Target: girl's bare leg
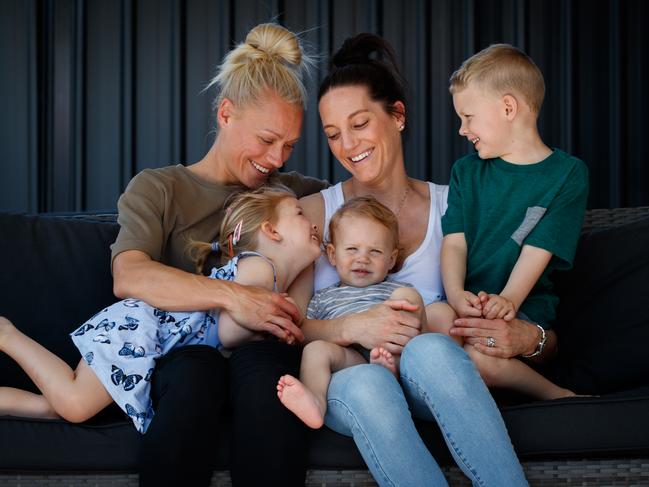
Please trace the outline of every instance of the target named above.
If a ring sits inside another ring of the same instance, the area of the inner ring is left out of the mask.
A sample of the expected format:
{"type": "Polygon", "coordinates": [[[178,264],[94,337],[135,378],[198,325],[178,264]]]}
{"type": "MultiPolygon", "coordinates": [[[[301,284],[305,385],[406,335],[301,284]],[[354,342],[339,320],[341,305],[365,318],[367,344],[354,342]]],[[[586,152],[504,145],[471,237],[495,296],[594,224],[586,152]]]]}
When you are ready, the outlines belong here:
{"type": "Polygon", "coordinates": [[[332,373],[354,365],[367,363],[361,354],[355,350],[322,340],[317,340],[306,345],[303,352],[300,373],[301,382],[291,375],[285,375],[280,378],[277,387],[277,393],[281,402],[308,426],[315,429],[320,428],[323,424],[326,411],[326,396],[332,373]]]}
{"type": "Polygon", "coordinates": [[[52,408],[46,398],[40,394],[9,387],[0,387],[0,416],[5,415],[34,418],[55,419],[61,418],[52,408]]]}
{"type": "MultiPolygon", "coordinates": [[[[72,370],[64,361],[21,332],[7,319],[0,317],[0,349],[16,361],[27,374],[42,393],[50,408],[58,415],[71,422],[81,422],[87,420],[112,403],[112,399],[93,371],[82,358],[76,370],[72,370]]],[[[34,403],[30,402],[25,408],[24,414],[29,414],[34,403]]],[[[11,394],[7,394],[8,402],[13,401],[11,394]]],[[[0,402],[0,410],[5,408],[0,402]]],[[[14,414],[22,414],[20,410],[14,414]]]]}
{"type": "MultiPolygon", "coordinates": [[[[446,303],[441,301],[439,302],[432,303],[425,307],[427,317],[423,331],[426,332],[440,333],[448,335],[455,319],[458,317],[452,307],[446,303]]],[[[456,336],[451,336],[451,337],[462,346],[463,342],[462,337],[456,336]]]]}
{"type": "Polygon", "coordinates": [[[531,367],[520,360],[513,358],[508,359],[493,357],[483,354],[470,345],[465,345],[465,350],[474,362],[487,386],[508,388],[542,400],[547,400],[575,396],[574,392],[560,387],[547,379],[531,367]]]}

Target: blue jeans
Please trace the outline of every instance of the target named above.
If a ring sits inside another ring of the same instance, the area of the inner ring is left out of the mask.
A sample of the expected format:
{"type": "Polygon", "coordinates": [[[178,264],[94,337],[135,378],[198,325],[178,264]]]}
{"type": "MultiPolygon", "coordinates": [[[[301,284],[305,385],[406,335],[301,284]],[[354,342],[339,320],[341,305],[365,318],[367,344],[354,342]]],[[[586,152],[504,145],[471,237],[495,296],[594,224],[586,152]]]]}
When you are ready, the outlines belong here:
{"type": "Polygon", "coordinates": [[[444,475],[418,434],[411,416],[437,422],[449,449],[457,464],[475,486],[527,486],[522,468],[515,453],[501,416],[489,392],[469,357],[456,342],[444,335],[431,333],[418,336],[407,344],[401,358],[401,385],[387,369],[378,365],[361,365],[342,370],[333,375],[328,394],[328,409],[325,421],[327,426],[340,433],[352,437],[376,481],[382,486],[447,486],[444,475]]]}

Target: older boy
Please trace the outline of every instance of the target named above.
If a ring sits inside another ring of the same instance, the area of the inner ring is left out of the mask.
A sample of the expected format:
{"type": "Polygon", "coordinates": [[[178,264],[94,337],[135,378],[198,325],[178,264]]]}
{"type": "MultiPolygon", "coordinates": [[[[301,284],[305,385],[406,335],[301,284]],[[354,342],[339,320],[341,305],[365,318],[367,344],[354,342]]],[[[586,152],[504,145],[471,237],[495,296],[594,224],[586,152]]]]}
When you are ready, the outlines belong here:
{"type": "MultiPolygon", "coordinates": [[[[557,149],[551,149],[542,142],[537,129],[537,118],[544,98],[544,82],[541,72],[526,54],[511,45],[500,44],[489,47],[466,60],[449,81],[455,109],[461,120],[460,134],[473,144],[478,152],[458,160],[452,168],[447,211],[443,219],[442,274],[449,303],[460,317],[483,317],[487,319],[521,320],[538,328],[538,345],[521,357],[534,357],[541,353],[553,321],[558,300],[553,292],[549,274],[555,269],[568,269],[572,264],[585,209],[588,190],[588,173],[583,162],[557,149]]],[[[513,388],[538,398],[549,399],[575,394],[553,384],[517,358],[503,358],[494,353],[499,338],[480,328],[464,329],[465,347],[488,385],[513,388]]]]}

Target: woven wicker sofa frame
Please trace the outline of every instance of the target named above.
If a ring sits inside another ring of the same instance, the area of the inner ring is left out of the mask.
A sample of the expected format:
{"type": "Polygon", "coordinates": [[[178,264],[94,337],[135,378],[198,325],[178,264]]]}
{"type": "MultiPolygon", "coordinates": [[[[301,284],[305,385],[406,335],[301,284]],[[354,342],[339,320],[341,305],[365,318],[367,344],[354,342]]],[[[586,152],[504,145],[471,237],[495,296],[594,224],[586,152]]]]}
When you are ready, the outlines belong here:
{"type": "MultiPolygon", "coordinates": [[[[522,464],[527,478],[531,486],[649,486],[649,452],[638,458],[598,458],[542,460],[524,460],[522,464]]],[[[138,483],[138,475],[130,472],[7,472],[0,471],[0,486],[25,487],[49,485],[82,486],[123,486],[136,487],[138,483]]],[[[377,485],[373,478],[367,470],[331,470],[312,469],[307,472],[306,485],[310,487],[321,486],[347,486],[364,487],[377,485]]],[[[595,209],[587,211],[582,231],[600,229],[630,223],[649,216],[649,207],[633,207],[635,208],[595,209]]],[[[442,468],[450,486],[470,486],[471,483],[456,466],[446,466],[442,468]]],[[[211,487],[225,487],[231,485],[229,471],[215,471],[211,483],[211,487]]],[[[114,215],[93,215],[90,219],[114,221],[114,215]]],[[[89,219],[87,214],[79,218],[89,219]]]]}

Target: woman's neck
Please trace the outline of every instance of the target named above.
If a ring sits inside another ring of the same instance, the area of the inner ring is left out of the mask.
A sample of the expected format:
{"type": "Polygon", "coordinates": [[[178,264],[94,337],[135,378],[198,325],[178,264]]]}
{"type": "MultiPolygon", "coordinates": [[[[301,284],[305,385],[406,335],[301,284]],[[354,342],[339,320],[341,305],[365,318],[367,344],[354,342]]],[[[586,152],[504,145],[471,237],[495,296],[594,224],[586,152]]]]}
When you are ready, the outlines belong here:
{"type": "Polygon", "coordinates": [[[209,182],[226,185],[227,184],[237,184],[238,180],[230,176],[226,170],[227,166],[222,159],[222,151],[219,147],[219,139],[217,135],[216,140],[206,155],[199,161],[189,166],[188,169],[203,179],[209,182]]]}
{"type": "Polygon", "coordinates": [[[398,216],[405,205],[410,195],[411,185],[410,180],[405,172],[402,172],[389,178],[385,178],[382,182],[375,184],[365,184],[353,178],[350,179],[343,183],[343,192],[346,200],[356,197],[363,196],[373,196],[375,199],[389,208],[398,216]]]}

